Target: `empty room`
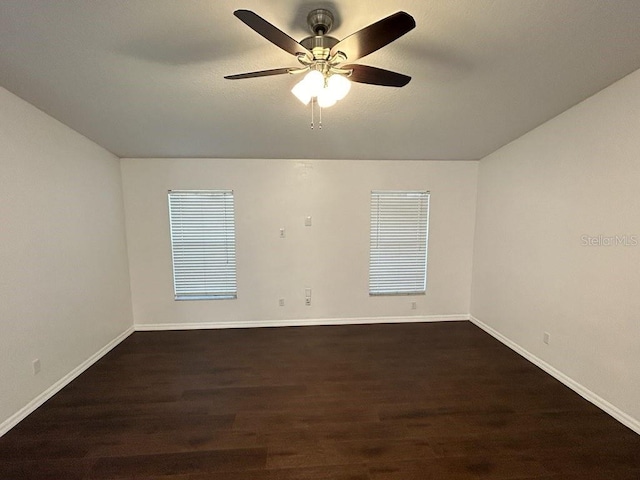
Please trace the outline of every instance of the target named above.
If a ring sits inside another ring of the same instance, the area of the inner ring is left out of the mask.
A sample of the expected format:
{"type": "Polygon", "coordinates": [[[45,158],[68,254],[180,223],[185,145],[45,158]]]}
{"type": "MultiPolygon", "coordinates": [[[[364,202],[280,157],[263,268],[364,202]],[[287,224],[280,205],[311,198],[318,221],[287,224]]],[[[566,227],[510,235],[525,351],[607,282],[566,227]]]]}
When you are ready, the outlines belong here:
{"type": "Polygon", "coordinates": [[[636,0],[394,0],[389,2],[284,0],[269,2],[220,0],[1,0],[0,19],[0,479],[277,480],[639,480],[640,471],[640,2],[636,0]]]}

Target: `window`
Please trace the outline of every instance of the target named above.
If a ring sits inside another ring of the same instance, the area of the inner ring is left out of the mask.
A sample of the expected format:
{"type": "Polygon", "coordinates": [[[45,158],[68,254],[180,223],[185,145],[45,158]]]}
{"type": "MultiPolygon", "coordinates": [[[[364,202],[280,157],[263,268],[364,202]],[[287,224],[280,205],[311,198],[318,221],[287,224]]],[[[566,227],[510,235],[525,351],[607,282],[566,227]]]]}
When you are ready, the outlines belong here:
{"type": "Polygon", "coordinates": [[[370,295],[422,294],[426,292],[427,253],[429,212],[429,191],[371,191],[369,289],[370,295]]]}
{"type": "Polygon", "coordinates": [[[168,191],[169,206],[175,300],[228,299],[237,297],[234,207],[233,191],[220,191],[168,191]]]}

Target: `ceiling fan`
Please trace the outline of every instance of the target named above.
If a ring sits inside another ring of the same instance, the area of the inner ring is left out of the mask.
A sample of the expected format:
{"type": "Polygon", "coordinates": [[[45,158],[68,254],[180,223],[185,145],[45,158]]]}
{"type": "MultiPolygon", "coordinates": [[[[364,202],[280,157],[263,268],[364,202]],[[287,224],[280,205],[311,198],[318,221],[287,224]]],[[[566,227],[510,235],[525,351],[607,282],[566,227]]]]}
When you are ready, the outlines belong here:
{"type": "Polygon", "coordinates": [[[401,87],[409,83],[411,77],[403,74],[371,66],[351,63],[377,50],[394,41],[414,28],[416,24],[412,16],[402,11],[398,12],[380,20],[340,40],[328,35],[334,22],[333,14],[327,9],[319,8],[311,11],[307,17],[307,23],[313,34],[298,42],[252,11],[246,10],[235,10],[234,15],[251,28],[277,46],[296,57],[301,66],[280,68],[250,72],[226,76],[224,78],[233,80],[287,74],[307,74],[292,90],[295,96],[305,104],[317,102],[320,107],[327,107],[334,104],[348,93],[350,86],[349,81],[384,86],[401,87]]]}

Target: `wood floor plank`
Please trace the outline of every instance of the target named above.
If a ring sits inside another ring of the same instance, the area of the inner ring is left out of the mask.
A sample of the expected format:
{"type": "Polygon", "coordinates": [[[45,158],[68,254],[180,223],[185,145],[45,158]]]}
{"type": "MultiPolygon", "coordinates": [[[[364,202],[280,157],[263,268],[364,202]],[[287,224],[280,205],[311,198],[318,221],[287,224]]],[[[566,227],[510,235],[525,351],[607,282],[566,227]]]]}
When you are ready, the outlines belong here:
{"type": "Polygon", "coordinates": [[[623,480],[640,479],[640,437],[469,322],[161,332],[136,332],[0,439],[0,480],[40,479],[247,480],[623,480]]]}
{"type": "Polygon", "coordinates": [[[230,472],[260,470],[264,470],[266,465],[266,449],[262,448],[216,450],[162,454],[115,457],[104,457],[97,460],[91,469],[90,477],[96,480],[105,479],[131,479],[141,475],[158,478],[169,477],[177,474],[230,472]]]}

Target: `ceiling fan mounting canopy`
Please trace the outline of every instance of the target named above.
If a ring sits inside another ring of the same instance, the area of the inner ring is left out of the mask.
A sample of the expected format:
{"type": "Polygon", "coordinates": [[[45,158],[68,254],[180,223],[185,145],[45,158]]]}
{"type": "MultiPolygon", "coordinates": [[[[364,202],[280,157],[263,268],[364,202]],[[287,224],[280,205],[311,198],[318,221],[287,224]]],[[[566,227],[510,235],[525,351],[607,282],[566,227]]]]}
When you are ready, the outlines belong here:
{"type": "Polygon", "coordinates": [[[315,35],[324,35],[328,34],[332,27],[334,22],[334,17],[331,11],[322,8],[311,10],[307,17],[307,23],[311,31],[315,35]]]}

